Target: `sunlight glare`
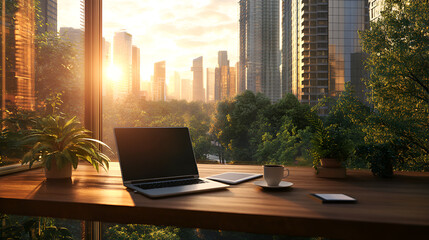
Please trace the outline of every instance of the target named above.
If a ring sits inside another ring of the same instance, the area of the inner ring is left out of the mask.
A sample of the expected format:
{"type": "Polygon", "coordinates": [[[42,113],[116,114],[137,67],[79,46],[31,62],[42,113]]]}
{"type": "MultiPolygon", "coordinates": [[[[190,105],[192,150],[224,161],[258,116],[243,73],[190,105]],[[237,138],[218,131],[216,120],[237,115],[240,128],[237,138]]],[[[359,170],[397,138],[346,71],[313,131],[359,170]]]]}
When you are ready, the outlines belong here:
{"type": "Polygon", "coordinates": [[[122,75],[122,72],[120,68],[112,64],[106,69],[107,75],[108,78],[113,82],[120,82],[120,79],[122,75]]]}

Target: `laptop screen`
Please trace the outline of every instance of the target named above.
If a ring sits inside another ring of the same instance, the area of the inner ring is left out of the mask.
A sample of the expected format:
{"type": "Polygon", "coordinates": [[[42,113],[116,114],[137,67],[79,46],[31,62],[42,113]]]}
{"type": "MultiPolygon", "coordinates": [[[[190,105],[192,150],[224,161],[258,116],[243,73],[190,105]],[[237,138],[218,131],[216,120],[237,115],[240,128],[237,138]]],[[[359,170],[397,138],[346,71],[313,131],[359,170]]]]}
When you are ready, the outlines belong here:
{"type": "Polygon", "coordinates": [[[198,172],[195,160],[191,141],[188,128],[114,128],[123,181],[144,180],[172,177],[177,177],[187,175],[198,175],[198,172]]]}

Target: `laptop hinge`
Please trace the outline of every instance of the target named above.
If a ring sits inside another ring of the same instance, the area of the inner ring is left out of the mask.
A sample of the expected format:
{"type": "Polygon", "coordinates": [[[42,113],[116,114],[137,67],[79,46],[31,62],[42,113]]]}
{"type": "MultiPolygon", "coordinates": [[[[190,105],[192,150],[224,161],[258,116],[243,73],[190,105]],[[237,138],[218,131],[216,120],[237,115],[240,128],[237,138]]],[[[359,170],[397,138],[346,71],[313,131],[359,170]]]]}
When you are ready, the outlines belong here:
{"type": "Polygon", "coordinates": [[[124,184],[129,183],[129,184],[133,184],[149,182],[154,182],[171,181],[177,180],[192,179],[196,179],[200,177],[197,175],[189,175],[187,176],[174,177],[166,178],[157,178],[153,179],[137,180],[128,181],[124,182],[124,184]]]}

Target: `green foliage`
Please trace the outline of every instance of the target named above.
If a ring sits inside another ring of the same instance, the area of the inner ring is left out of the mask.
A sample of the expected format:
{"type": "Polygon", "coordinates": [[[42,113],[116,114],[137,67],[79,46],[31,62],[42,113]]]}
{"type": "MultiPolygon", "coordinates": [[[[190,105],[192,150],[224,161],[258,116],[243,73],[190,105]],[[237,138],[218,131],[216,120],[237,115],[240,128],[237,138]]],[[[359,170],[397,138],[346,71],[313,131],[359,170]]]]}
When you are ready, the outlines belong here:
{"type": "Polygon", "coordinates": [[[165,227],[149,225],[135,224],[129,224],[125,225],[116,225],[109,227],[104,235],[106,239],[121,239],[138,240],[142,239],[147,240],[156,240],[160,239],[171,240],[178,240],[180,239],[179,235],[180,229],[175,227],[165,227]]]}
{"type": "Polygon", "coordinates": [[[365,80],[369,93],[369,101],[374,107],[374,112],[366,119],[367,125],[364,129],[366,142],[375,146],[387,146],[395,152],[396,156],[400,156],[397,162],[398,169],[407,169],[407,166],[422,166],[421,170],[428,170],[427,162],[429,162],[429,37],[429,2],[421,0],[416,1],[406,0],[385,0],[385,9],[381,14],[381,19],[371,24],[371,29],[361,33],[363,48],[369,55],[366,66],[371,74],[370,78],[365,80]],[[409,164],[398,164],[405,161],[409,164]]]}
{"type": "Polygon", "coordinates": [[[267,132],[262,137],[262,141],[258,148],[256,155],[259,163],[264,164],[273,163],[271,164],[293,165],[300,164],[296,159],[303,157],[308,160],[307,151],[310,145],[310,139],[312,135],[310,128],[306,127],[305,129],[298,129],[298,127],[294,125],[290,119],[286,118],[284,123],[276,134],[275,136],[274,136],[267,132]]]}
{"type": "Polygon", "coordinates": [[[57,240],[69,239],[73,239],[71,233],[67,228],[58,226],[55,225],[55,220],[51,218],[37,217],[15,217],[6,215],[2,215],[1,218],[2,225],[0,227],[0,232],[1,236],[5,239],[23,239],[44,240],[59,239],[57,240]]]}
{"type": "Polygon", "coordinates": [[[79,160],[86,160],[98,170],[100,165],[106,170],[108,169],[110,160],[109,157],[102,153],[97,146],[97,143],[109,149],[107,145],[95,139],[90,138],[90,132],[81,126],[80,122],[74,117],[69,119],[56,115],[48,115],[47,117],[43,117],[36,120],[35,128],[31,129],[30,133],[24,137],[23,144],[32,146],[31,148],[24,156],[22,160],[22,164],[29,164],[30,169],[35,161],[41,161],[46,168],[50,169],[52,161],[56,161],[57,167],[62,168],[67,163],[71,163],[74,169],[77,168],[79,160]]]}
{"type": "Polygon", "coordinates": [[[42,102],[47,98],[54,93],[62,93],[62,99],[64,103],[61,110],[71,116],[75,116],[82,117],[84,101],[83,94],[84,85],[83,76],[83,60],[73,43],[65,39],[56,33],[50,32],[40,34],[36,35],[35,40],[36,57],[35,58],[35,69],[36,89],[38,102],[42,102]]]}
{"type": "Polygon", "coordinates": [[[278,102],[273,104],[263,95],[259,93],[255,94],[249,91],[247,91],[242,94],[237,96],[234,100],[226,100],[218,103],[217,109],[211,129],[212,134],[220,145],[224,152],[224,156],[235,163],[240,162],[248,162],[288,164],[299,164],[295,160],[304,158],[307,159],[305,148],[308,148],[310,132],[308,128],[308,121],[305,117],[310,111],[309,107],[299,103],[298,99],[292,94],[288,94],[278,102]]]}
{"type": "Polygon", "coordinates": [[[226,152],[225,156],[231,160],[245,162],[251,162],[256,160],[254,156],[261,138],[258,134],[259,130],[258,121],[262,115],[264,110],[270,105],[270,100],[263,95],[259,93],[255,95],[253,92],[246,91],[242,94],[235,97],[234,101],[226,100],[218,103],[217,110],[214,121],[210,131],[226,152]]]}
{"type": "Polygon", "coordinates": [[[333,124],[325,125],[320,117],[316,116],[313,114],[307,114],[308,118],[314,131],[313,135],[311,139],[311,147],[310,152],[313,158],[313,167],[317,169],[321,159],[324,158],[336,159],[340,161],[345,161],[352,153],[354,149],[352,143],[344,133],[341,128],[338,124],[333,124]]]}
{"type": "Polygon", "coordinates": [[[0,133],[0,162],[8,161],[6,160],[11,159],[17,159],[21,158],[25,154],[25,150],[20,143],[23,137],[26,136],[31,128],[34,127],[34,121],[36,117],[35,112],[18,109],[11,112],[7,111],[5,119],[0,120],[1,124],[3,127],[0,133]]]}

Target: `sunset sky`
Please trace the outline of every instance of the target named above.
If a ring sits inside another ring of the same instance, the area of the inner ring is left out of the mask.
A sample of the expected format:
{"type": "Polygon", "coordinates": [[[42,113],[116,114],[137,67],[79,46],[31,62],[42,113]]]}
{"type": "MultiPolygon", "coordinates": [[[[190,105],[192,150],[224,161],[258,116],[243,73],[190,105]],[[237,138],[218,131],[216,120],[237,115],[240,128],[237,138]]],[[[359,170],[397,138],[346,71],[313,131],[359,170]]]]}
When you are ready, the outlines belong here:
{"type": "MultiPolygon", "coordinates": [[[[103,36],[113,45],[113,33],[124,29],[133,36],[133,44],[141,48],[141,71],[142,81],[149,81],[153,71],[153,63],[164,60],[166,61],[167,80],[177,70],[183,78],[193,79],[190,70],[193,59],[203,55],[204,72],[207,67],[214,68],[217,64],[217,52],[221,50],[227,50],[231,65],[236,65],[238,52],[238,0],[183,0],[179,1],[169,0],[103,0],[103,36]]],[[[79,0],[58,0],[58,27],[79,27],[79,0]]]]}

